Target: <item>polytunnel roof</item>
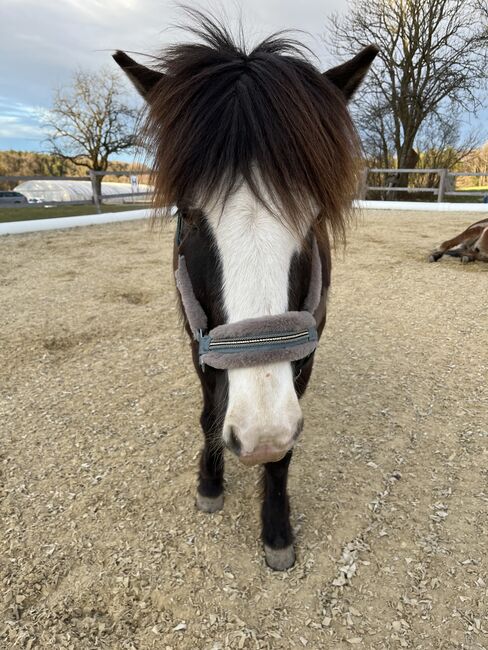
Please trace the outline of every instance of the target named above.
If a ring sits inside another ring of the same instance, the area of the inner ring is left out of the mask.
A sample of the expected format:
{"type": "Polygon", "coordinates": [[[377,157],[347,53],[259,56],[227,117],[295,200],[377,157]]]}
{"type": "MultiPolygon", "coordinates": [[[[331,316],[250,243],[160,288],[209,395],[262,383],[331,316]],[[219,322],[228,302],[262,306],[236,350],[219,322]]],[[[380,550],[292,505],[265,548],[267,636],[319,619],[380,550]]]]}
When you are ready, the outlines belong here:
{"type": "MultiPolygon", "coordinates": [[[[23,194],[28,198],[44,198],[54,200],[76,201],[79,200],[91,200],[93,195],[91,181],[83,180],[78,181],[62,180],[29,180],[16,185],[15,190],[23,194]]],[[[106,196],[131,193],[131,183],[102,182],[102,195],[106,196]]],[[[138,192],[150,191],[153,188],[139,183],[138,192]]]]}

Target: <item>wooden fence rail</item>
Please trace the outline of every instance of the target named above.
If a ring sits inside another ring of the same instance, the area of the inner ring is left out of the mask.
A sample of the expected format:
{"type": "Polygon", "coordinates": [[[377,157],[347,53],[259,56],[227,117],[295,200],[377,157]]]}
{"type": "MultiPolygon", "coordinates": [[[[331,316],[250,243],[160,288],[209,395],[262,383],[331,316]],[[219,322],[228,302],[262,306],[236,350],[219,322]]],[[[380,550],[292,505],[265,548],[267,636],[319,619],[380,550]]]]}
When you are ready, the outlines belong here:
{"type": "Polygon", "coordinates": [[[437,202],[443,202],[446,196],[454,196],[452,197],[465,196],[488,197],[488,190],[462,191],[453,189],[456,177],[488,177],[488,172],[452,172],[447,169],[438,168],[424,169],[395,169],[367,168],[364,173],[362,194],[362,198],[365,198],[367,193],[377,191],[397,193],[398,192],[405,192],[410,193],[425,192],[437,195],[437,202]],[[394,187],[393,182],[389,185],[371,186],[367,184],[369,174],[388,174],[392,175],[405,174],[437,174],[439,177],[439,184],[435,187],[394,187]]]}

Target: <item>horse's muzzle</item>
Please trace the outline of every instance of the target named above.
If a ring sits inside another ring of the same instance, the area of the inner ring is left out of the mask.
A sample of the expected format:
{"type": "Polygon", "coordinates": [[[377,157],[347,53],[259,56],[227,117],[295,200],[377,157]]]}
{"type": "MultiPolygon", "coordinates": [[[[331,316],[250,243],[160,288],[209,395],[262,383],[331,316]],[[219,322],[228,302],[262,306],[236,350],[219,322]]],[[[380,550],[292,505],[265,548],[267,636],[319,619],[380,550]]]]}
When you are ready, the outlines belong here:
{"type": "Polygon", "coordinates": [[[269,441],[258,445],[250,451],[244,449],[238,436],[235,427],[229,427],[226,438],[227,438],[226,444],[227,448],[235,454],[244,465],[251,466],[272,462],[278,462],[291,450],[303,429],[303,418],[300,418],[293,436],[284,444],[277,445],[269,441]]]}
{"type": "Polygon", "coordinates": [[[245,466],[252,466],[272,462],[277,462],[281,460],[291,448],[293,444],[289,447],[284,449],[278,449],[272,446],[267,445],[260,447],[252,452],[247,454],[240,454],[239,459],[245,466]]]}

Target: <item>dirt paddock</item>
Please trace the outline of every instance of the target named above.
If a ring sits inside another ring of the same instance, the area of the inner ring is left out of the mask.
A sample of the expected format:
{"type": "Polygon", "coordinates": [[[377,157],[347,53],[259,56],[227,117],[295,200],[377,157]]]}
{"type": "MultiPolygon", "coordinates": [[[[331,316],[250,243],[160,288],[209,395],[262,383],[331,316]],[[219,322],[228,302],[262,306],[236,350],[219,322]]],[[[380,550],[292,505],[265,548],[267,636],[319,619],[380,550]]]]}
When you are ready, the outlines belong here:
{"type": "Polygon", "coordinates": [[[291,465],[290,490],[298,559],[293,569],[281,575],[265,568],[259,537],[259,468],[247,469],[228,456],[225,509],[214,516],[194,510],[196,466],[201,440],[198,423],[200,398],[186,343],[178,323],[171,272],[171,232],[151,233],[143,222],[5,237],[0,240],[0,425],[1,429],[0,648],[142,649],[306,648],[339,650],[354,647],[378,650],[393,648],[482,650],[488,645],[488,264],[463,265],[451,258],[432,265],[425,262],[429,249],[476,219],[462,213],[366,212],[351,233],[346,255],[336,254],[328,326],[317,355],[314,375],[304,401],[305,429],[291,465]]]}

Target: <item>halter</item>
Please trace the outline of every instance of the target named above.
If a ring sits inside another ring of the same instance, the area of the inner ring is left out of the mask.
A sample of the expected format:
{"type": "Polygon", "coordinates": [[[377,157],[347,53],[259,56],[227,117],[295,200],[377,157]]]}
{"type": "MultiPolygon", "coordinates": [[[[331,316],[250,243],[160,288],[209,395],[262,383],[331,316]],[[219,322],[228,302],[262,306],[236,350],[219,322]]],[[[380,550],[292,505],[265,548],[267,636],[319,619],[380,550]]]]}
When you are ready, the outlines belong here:
{"type": "MultiPolygon", "coordinates": [[[[282,314],[246,319],[237,322],[220,325],[208,331],[208,318],[203,308],[195,296],[184,255],[178,255],[178,266],[175,272],[176,285],[180,294],[185,315],[194,338],[199,344],[199,362],[203,371],[206,365],[218,369],[227,369],[247,367],[279,361],[302,361],[299,365],[299,370],[314,352],[318,342],[318,336],[314,314],[319,304],[322,291],[322,268],[317,242],[314,236],[312,244],[312,259],[309,289],[301,311],[287,311],[282,314]]],[[[178,210],[175,243],[179,248],[182,234],[182,213],[178,210]]]]}

